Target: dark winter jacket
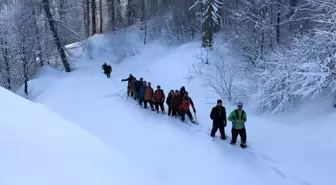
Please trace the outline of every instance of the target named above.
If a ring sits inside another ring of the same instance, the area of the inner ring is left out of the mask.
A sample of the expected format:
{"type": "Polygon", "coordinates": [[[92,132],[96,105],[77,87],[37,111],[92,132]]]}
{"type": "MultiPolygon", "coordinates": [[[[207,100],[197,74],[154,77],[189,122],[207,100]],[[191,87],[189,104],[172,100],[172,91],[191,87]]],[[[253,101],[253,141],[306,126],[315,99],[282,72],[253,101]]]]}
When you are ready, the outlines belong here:
{"type": "Polygon", "coordinates": [[[210,118],[213,120],[213,124],[224,124],[226,127],[226,111],[225,107],[221,106],[220,107],[216,106],[212,109],[212,110],[210,114],[210,118]]]}
{"type": "Polygon", "coordinates": [[[112,72],[112,68],[111,65],[107,65],[104,69],[104,72],[107,73],[111,73],[112,72]]]}
{"type": "Polygon", "coordinates": [[[172,107],[178,109],[179,109],[181,102],[181,96],[179,95],[175,95],[173,96],[172,97],[172,101],[171,99],[172,105],[172,107]]]}
{"type": "Polygon", "coordinates": [[[165,98],[165,95],[163,90],[161,88],[160,90],[156,90],[154,94],[153,99],[155,102],[164,102],[165,98]]]}
{"type": "Polygon", "coordinates": [[[184,97],[185,92],[186,92],[185,88],[182,87],[180,90],[180,93],[181,97],[184,97]]]}
{"type": "Polygon", "coordinates": [[[173,96],[170,92],[166,100],[166,104],[170,107],[172,106],[172,96],[173,96]]]}
{"type": "Polygon", "coordinates": [[[142,85],[143,87],[143,81],[139,81],[141,80],[137,81],[136,80],[135,87],[137,89],[135,89],[138,94],[141,87],[142,85]]]}
{"type": "Polygon", "coordinates": [[[127,81],[128,81],[129,87],[134,77],[132,76],[125,79],[122,79],[122,82],[127,81]]]}
{"type": "Polygon", "coordinates": [[[141,86],[139,90],[139,96],[140,98],[144,98],[145,96],[145,94],[147,86],[141,86]]]}
{"type": "Polygon", "coordinates": [[[102,65],[102,68],[104,71],[105,72],[107,68],[108,65],[105,63],[102,65]]]}

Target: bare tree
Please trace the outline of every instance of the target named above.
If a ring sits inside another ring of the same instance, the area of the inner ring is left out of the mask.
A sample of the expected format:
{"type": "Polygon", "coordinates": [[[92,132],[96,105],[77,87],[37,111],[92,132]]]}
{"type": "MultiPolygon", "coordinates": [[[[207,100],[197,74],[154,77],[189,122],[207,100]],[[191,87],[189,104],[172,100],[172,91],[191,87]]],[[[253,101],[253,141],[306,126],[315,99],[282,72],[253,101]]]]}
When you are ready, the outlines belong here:
{"type": "Polygon", "coordinates": [[[91,35],[93,35],[97,33],[96,28],[96,0],[91,0],[91,13],[92,11],[91,15],[92,31],[91,35]]]}
{"type": "Polygon", "coordinates": [[[53,19],[50,9],[49,0],[43,0],[43,5],[46,15],[49,24],[50,30],[51,31],[56,45],[58,49],[59,54],[65,70],[66,72],[70,72],[71,71],[69,63],[68,63],[66,55],[64,50],[62,46],[61,45],[60,39],[57,32],[55,25],[55,21],[53,19]]]}

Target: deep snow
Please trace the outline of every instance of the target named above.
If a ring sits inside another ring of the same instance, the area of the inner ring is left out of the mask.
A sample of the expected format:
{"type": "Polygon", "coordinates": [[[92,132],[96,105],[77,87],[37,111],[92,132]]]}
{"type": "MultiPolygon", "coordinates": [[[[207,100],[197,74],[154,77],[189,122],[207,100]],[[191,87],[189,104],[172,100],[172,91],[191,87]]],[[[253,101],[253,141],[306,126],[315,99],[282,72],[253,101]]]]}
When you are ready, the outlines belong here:
{"type": "Polygon", "coordinates": [[[86,185],[99,184],[103,185],[114,184],[132,184],[137,181],[143,184],[158,184],[153,182],[155,178],[149,178],[144,169],[136,166],[129,160],[89,133],[78,126],[60,117],[51,111],[46,106],[31,102],[0,87],[1,110],[0,125],[0,185],[56,185],[77,184],[86,185]],[[128,174],[133,174],[131,180],[128,174]]]}
{"type": "MultiPolygon", "coordinates": [[[[126,58],[119,64],[114,63],[108,45],[108,39],[103,34],[90,39],[93,44],[92,59],[86,53],[75,61],[76,70],[69,74],[58,73],[56,78],[46,80],[43,86],[43,73],[37,79],[41,80],[39,86],[41,91],[33,92],[34,101],[44,104],[61,116],[82,127],[132,163],[145,169],[158,184],[190,184],[199,185],[218,183],[259,185],[278,184],[332,185],[336,183],[335,176],[336,172],[335,129],[336,112],[332,107],[328,108],[322,99],[318,104],[308,104],[300,110],[278,116],[255,116],[251,110],[253,105],[245,106],[248,118],[247,126],[248,142],[252,147],[244,151],[237,147],[233,147],[222,141],[213,142],[209,135],[211,124],[209,114],[218,97],[215,93],[203,87],[203,75],[190,73],[193,64],[198,69],[198,62],[195,58],[195,51],[199,51],[199,43],[191,43],[176,47],[168,47],[154,42],[143,47],[138,44],[139,54],[126,58]],[[198,119],[200,123],[198,127],[187,125],[165,115],[157,114],[139,107],[134,100],[126,98],[126,84],[119,81],[130,73],[151,82],[154,88],[160,84],[167,94],[170,89],[177,89],[185,85],[196,106],[198,119]],[[107,79],[102,73],[101,66],[103,62],[111,63],[113,68],[112,79],[107,79]]],[[[224,102],[228,113],[235,108],[231,104],[224,102]]],[[[139,184],[133,177],[133,173],[124,173],[134,180],[134,184],[139,184]]],[[[226,133],[230,135],[230,124],[226,129],[226,133]]],[[[95,173],[87,176],[95,177],[95,173]]]]}

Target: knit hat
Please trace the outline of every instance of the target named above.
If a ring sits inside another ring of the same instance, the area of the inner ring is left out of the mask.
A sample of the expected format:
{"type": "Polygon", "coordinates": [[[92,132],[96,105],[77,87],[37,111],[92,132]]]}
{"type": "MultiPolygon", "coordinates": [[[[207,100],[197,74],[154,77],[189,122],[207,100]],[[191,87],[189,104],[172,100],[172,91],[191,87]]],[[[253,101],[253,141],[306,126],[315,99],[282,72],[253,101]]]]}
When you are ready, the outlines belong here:
{"type": "Polygon", "coordinates": [[[242,101],[238,101],[237,104],[237,106],[243,106],[243,105],[242,101]]]}

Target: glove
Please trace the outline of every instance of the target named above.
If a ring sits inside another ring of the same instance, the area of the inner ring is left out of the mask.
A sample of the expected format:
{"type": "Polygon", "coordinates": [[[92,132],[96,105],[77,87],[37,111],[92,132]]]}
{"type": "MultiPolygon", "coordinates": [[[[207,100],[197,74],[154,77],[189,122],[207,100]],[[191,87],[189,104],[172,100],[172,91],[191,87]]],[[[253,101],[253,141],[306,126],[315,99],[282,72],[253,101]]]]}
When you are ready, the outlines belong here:
{"type": "Polygon", "coordinates": [[[195,107],[193,110],[194,113],[196,113],[195,107]]]}
{"type": "Polygon", "coordinates": [[[227,124],[226,120],[223,121],[224,127],[228,126],[227,125],[227,124]]]}

